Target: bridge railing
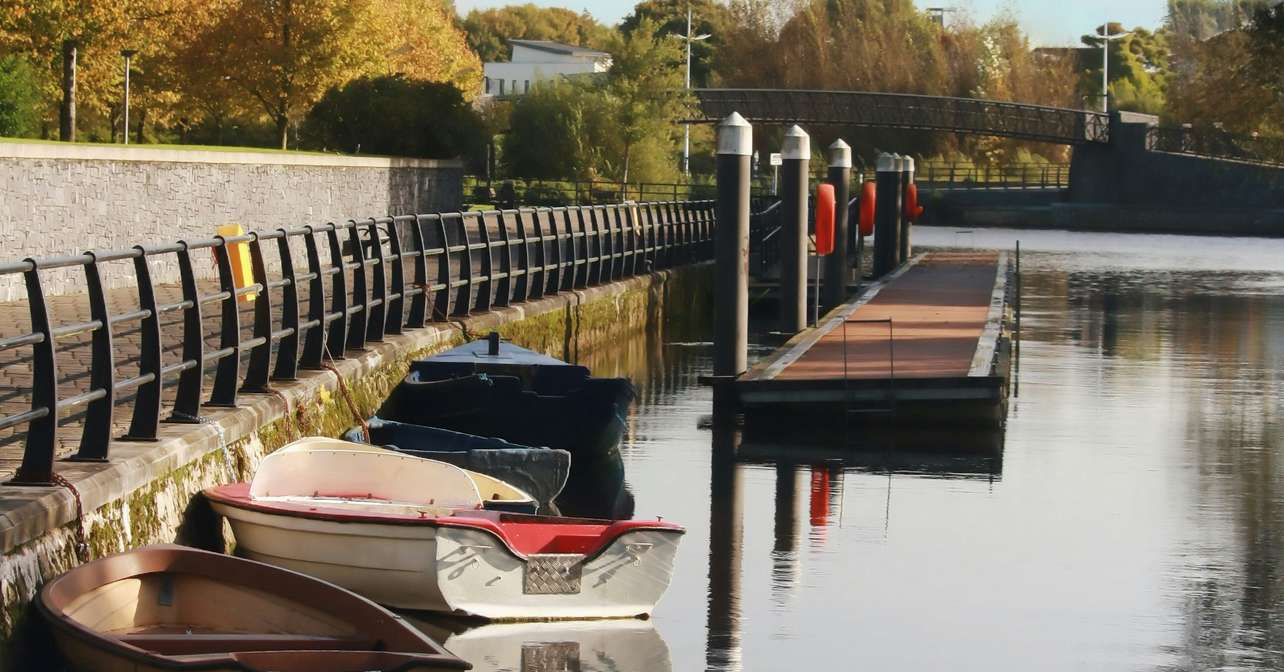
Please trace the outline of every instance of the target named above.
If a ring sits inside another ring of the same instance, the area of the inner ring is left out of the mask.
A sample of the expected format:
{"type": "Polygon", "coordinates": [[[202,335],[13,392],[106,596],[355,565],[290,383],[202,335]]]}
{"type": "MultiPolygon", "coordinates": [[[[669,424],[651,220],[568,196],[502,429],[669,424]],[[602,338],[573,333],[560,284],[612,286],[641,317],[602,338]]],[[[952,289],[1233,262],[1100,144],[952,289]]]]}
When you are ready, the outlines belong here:
{"type": "Polygon", "coordinates": [[[384,337],[464,315],[712,257],[715,219],[712,201],[667,202],[398,216],[131,247],[125,250],[0,263],[0,275],[22,274],[29,325],[4,325],[0,340],[0,368],[6,380],[29,381],[29,409],[14,413],[16,389],[9,389],[0,408],[0,432],[25,443],[13,485],[47,485],[54,481],[63,415],[83,408],[83,424],[73,461],[107,461],[118,406],[133,406],[124,440],[155,441],[161,422],[198,423],[202,406],[236,407],[240,393],[273,393],[272,382],[294,380],[300,370],[314,370],[384,337]],[[78,268],[84,273],[85,297],[47,297],[41,274],[59,268],[78,268]],[[136,287],[121,291],[104,288],[104,265],[132,263],[136,287]],[[154,285],[149,268],[164,257],[176,258],[181,278],[180,287],[154,285]],[[210,249],[217,269],[217,281],[202,280],[195,255],[210,249]],[[66,340],[87,335],[88,343],[66,345],[66,340]],[[164,387],[176,387],[171,401],[164,402],[164,387]],[[137,372],[122,378],[118,368],[137,372]]]}
{"type": "Polygon", "coordinates": [[[1001,166],[988,166],[962,162],[942,162],[921,161],[916,164],[915,182],[923,189],[941,190],[962,189],[1068,189],[1070,169],[1068,164],[1034,163],[1018,163],[1001,166]]]}
{"type": "Polygon", "coordinates": [[[1284,138],[1238,135],[1213,130],[1184,127],[1153,127],[1147,130],[1146,147],[1153,151],[1187,154],[1211,158],[1226,159],[1273,165],[1284,165],[1284,138]]]}

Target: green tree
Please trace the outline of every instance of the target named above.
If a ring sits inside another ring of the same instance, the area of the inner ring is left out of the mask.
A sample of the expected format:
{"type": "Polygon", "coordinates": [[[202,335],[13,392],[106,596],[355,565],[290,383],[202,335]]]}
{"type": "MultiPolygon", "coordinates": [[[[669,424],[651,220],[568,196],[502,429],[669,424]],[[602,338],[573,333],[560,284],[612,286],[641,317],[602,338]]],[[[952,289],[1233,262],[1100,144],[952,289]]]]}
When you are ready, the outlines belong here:
{"type": "Polygon", "coordinates": [[[671,156],[675,145],[675,121],[680,117],[685,105],[682,53],[677,42],[657,33],[657,25],[650,19],[642,18],[630,34],[617,40],[612,49],[612,66],[607,75],[606,92],[622,147],[620,158],[619,178],[622,183],[628,183],[633,152],[647,139],[651,140],[650,150],[671,156]]]}
{"type": "Polygon", "coordinates": [[[33,135],[38,130],[40,121],[40,92],[34,69],[26,59],[15,55],[0,57],[0,136],[13,136],[24,137],[33,135]]]}
{"type": "Polygon", "coordinates": [[[330,90],[311,108],[303,125],[304,144],[317,149],[433,158],[476,157],[484,143],[482,120],[465,100],[458,89],[450,84],[409,79],[399,75],[377,77],[362,77],[330,90]]]}
{"type": "Polygon", "coordinates": [[[1262,7],[1257,9],[1247,30],[1249,46],[1251,70],[1253,74],[1272,95],[1273,108],[1278,119],[1280,110],[1284,109],[1284,6],[1277,4],[1271,7],[1262,7]]]}
{"type": "MultiPolygon", "coordinates": [[[[1159,115],[1164,109],[1170,58],[1165,32],[1152,32],[1141,27],[1131,29],[1126,36],[1112,40],[1107,49],[1109,61],[1109,93],[1115,109],[1159,115]]],[[[1081,81],[1081,90],[1086,98],[1099,100],[1101,76],[1100,57],[1097,64],[1084,71],[1081,81]]],[[[1100,27],[1096,34],[1084,35],[1081,39],[1086,46],[1101,48],[1100,27]]],[[[1118,35],[1125,32],[1120,24],[1112,23],[1107,26],[1108,35],[1118,35]]]]}
{"type": "Polygon", "coordinates": [[[589,48],[602,49],[609,44],[614,31],[599,22],[586,12],[578,14],[568,9],[557,7],[542,7],[532,4],[520,4],[484,10],[472,10],[462,21],[469,45],[478,55],[481,60],[489,62],[505,60],[509,57],[508,39],[549,40],[589,48]]]}
{"type": "MultiPolygon", "coordinates": [[[[714,55],[732,32],[732,16],[726,5],[714,0],[644,0],[636,5],[633,11],[622,20],[619,29],[626,36],[631,35],[643,19],[649,19],[657,25],[657,33],[666,35],[685,36],[687,32],[687,11],[691,12],[691,31],[693,35],[709,35],[709,39],[693,42],[692,49],[691,75],[693,88],[710,86],[713,69],[714,55]]],[[[685,51],[685,45],[680,41],[681,48],[685,51]]]]}
{"type": "Polygon", "coordinates": [[[504,166],[509,175],[527,178],[544,178],[597,179],[602,177],[601,168],[604,143],[609,141],[610,120],[597,84],[583,80],[555,80],[538,81],[530,91],[513,102],[509,117],[509,128],[503,139],[504,166]]]}

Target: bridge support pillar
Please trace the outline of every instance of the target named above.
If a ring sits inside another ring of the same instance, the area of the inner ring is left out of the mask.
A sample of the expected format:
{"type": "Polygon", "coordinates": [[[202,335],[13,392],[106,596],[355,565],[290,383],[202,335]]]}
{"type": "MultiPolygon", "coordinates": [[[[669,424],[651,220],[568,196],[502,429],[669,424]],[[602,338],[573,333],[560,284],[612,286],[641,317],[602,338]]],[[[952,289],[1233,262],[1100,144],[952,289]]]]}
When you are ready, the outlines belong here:
{"type": "Polygon", "coordinates": [[[891,154],[883,153],[878,156],[876,168],[876,204],[874,236],[873,275],[875,279],[880,278],[894,270],[898,265],[899,246],[898,225],[901,207],[899,166],[897,158],[891,154]]]}
{"type": "Polygon", "coordinates": [[[834,186],[836,206],[834,236],[836,244],[832,253],[825,257],[823,278],[824,282],[824,289],[821,302],[827,307],[837,306],[846,299],[847,287],[851,274],[848,262],[849,212],[850,188],[852,161],[850,145],[838,138],[829,147],[829,161],[828,182],[834,186]]]}
{"type": "Polygon", "coordinates": [[[795,124],[786,131],[782,148],[782,210],[781,249],[780,332],[793,335],[807,327],[807,230],[810,142],[809,134],[795,124]]]}
{"type": "Polygon", "coordinates": [[[748,316],[748,278],[752,127],[742,116],[733,112],[721,122],[718,128],[716,172],[715,288],[714,325],[714,423],[734,423],[735,398],[729,383],[747,369],[748,316]]]}
{"type": "Polygon", "coordinates": [[[904,264],[912,255],[912,248],[911,237],[912,223],[904,208],[908,192],[909,185],[914,182],[915,172],[915,163],[913,158],[908,156],[901,157],[900,174],[900,194],[902,206],[899,210],[898,263],[904,264]]]}

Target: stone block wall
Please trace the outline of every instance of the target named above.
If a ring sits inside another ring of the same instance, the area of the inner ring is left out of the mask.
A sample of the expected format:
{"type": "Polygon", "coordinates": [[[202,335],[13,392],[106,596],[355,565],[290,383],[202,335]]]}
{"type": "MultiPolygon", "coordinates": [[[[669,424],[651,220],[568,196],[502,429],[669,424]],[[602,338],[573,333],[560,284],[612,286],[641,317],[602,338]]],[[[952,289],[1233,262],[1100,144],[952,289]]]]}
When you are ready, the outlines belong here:
{"type": "MultiPolygon", "coordinates": [[[[90,250],[119,250],[133,245],[210,238],[222,224],[237,223],[252,231],[382,216],[456,210],[462,201],[462,165],[451,161],[275,152],[182,150],[104,145],[77,145],[54,143],[0,143],[0,260],[72,254],[90,250]]],[[[84,287],[80,269],[53,270],[42,278],[49,294],[74,293],[84,287]]],[[[108,286],[123,286],[134,282],[130,263],[114,263],[103,268],[108,286]]],[[[156,283],[176,282],[179,274],[172,254],[154,261],[152,271],[156,283]]],[[[0,276],[0,301],[26,298],[20,275],[0,276]]],[[[211,264],[198,263],[198,270],[213,275],[211,264]]]]}

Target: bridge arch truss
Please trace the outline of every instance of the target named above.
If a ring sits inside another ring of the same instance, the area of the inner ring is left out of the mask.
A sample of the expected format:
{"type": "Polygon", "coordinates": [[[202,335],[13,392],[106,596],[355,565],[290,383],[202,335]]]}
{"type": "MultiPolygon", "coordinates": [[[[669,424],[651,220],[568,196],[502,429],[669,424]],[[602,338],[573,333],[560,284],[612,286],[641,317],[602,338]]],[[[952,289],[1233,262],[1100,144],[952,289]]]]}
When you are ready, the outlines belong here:
{"type": "Polygon", "coordinates": [[[756,89],[696,89],[700,116],[690,122],[715,122],[734,111],[755,123],[793,123],[818,126],[857,126],[936,131],[1011,138],[1069,145],[1110,142],[1109,116],[1105,113],[1000,101],[890,93],[802,90],[756,89]]]}

